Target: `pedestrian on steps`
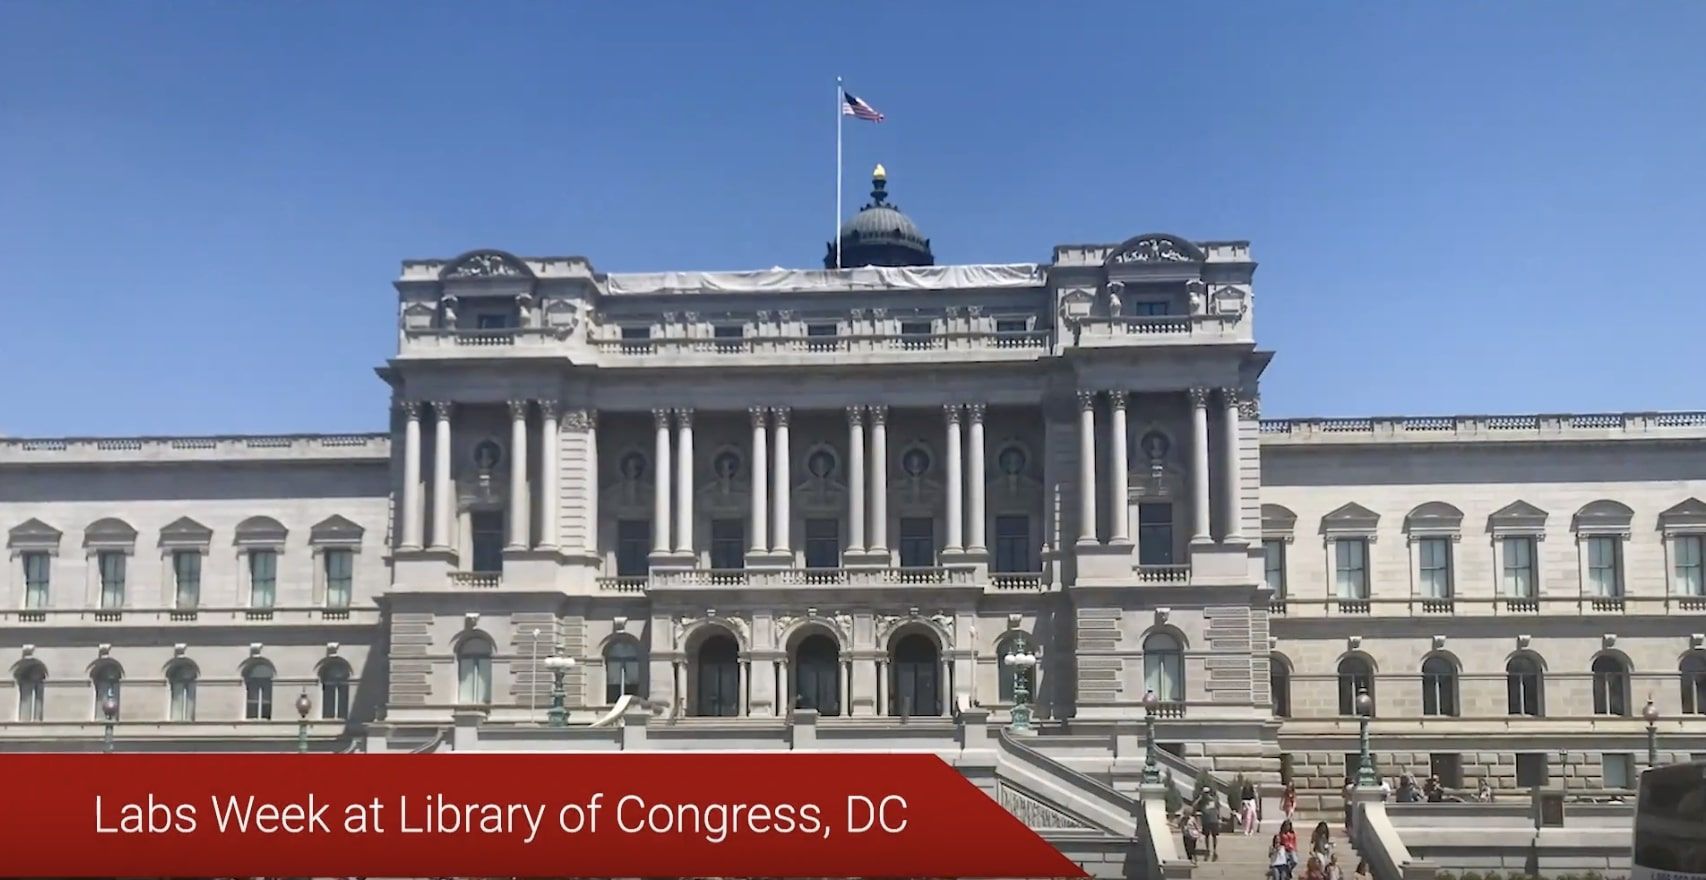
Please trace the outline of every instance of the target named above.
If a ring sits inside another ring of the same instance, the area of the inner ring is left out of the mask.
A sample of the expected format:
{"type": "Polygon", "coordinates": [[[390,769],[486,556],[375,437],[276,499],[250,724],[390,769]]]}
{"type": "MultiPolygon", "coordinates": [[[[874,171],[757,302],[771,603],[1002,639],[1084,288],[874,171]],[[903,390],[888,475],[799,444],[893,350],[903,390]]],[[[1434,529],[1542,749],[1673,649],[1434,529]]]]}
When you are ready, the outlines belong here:
{"type": "Polygon", "coordinates": [[[1196,805],[1197,814],[1200,818],[1206,860],[1218,860],[1218,839],[1222,822],[1222,813],[1217,792],[1212,788],[1208,788],[1203,791],[1196,805]]]}
{"type": "Polygon", "coordinates": [[[1253,783],[1246,781],[1239,793],[1239,817],[1243,832],[1246,836],[1255,834],[1257,829],[1257,806],[1256,793],[1253,783]]]}
{"type": "MultiPolygon", "coordinates": [[[[1279,834],[1280,839],[1285,848],[1295,855],[1298,844],[1296,834],[1291,821],[1287,820],[1282,822],[1279,834]]],[[[1293,861],[1295,866],[1295,857],[1293,861]]]]}
{"type": "Polygon", "coordinates": [[[1288,782],[1285,787],[1281,803],[1284,819],[1291,820],[1295,818],[1297,802],[1297,794],[1295,783],[1288,782]]]}
{"type": "Polygon", "coordinates": [[[1269,861],[1269,880],[1291,880],[1296,861],[1295,855],[1292,849],[1287,847],[1280,834],[1276,833],[1273,838],[1270,846],[1269,861]]]}
{"type": "Polygon", "coordinates": [[[1193,865],[1197,862],[1198,843],[1202,830],[1199,820],[1192,809],[1188,806],[1183,808],[1180,826],[1184,850],[1187,857],[1193,865]]]}

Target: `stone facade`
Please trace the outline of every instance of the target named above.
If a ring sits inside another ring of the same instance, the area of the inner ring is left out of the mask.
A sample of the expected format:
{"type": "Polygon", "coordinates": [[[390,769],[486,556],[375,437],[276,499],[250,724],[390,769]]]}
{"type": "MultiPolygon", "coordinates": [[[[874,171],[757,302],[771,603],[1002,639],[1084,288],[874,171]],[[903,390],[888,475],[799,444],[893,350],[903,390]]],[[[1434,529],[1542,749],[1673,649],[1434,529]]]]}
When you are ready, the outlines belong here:
{"type": "Polygon", "coordinates": [[[1188,764],[1273,785],[1287,775],[1316,807],[1334,805],[1358,724],[1340,711],[1342,682],[1373,686],[1375,754],[1383,773],[1456,765],[1464,784],[1518,785],[1518,754],[1550,755],[1538,773],[1583,787],[1621,779],[1620,755],[1646,750],[1641,708],[1651,692],[1666,754],[1706,753],[1706,715],[1683,691],[1706,629],[1696,542],[1706,530],[1706,414],[1261,421],[1260,383],[1271,354],[1257,348],[1249,245],[1144,234],[1117,245],[1061,245],[1047,264],[611,276],[579,257],[525,259],[494,250],[405,264],[397,282],[400,349],[379,372],[394,392],[388,431],[366,436],[9,440],[0,445],[0,528],[8,529],[9,568],[0,582],[0,645],[13,673],[0,683],[0,747],[96,748],[109,727],[121,748],[289,748],[296,740],[295,696],[307,693],[313,748],[419,748],[475,715],[488,731],[541,725],[554,689],[545,658],[572,657],[562,696],[571,725],[603,720],[624,693],[644,698],[676,727],[722,743],[729,722],[789,724],[793,709],[816,709],[821,729],[891,730],[899,748],[923,720],[985,711],[1004,724],[1015,701],[1007,655],[1029,650],[1037,750],[1098,779],[1116,775],[1150,690],[1159,741],[1188,764]],[[1510,712],[1508,662],[1520,655],[1539,664],[1535,713],[1510,712]],[[1532,552],[1527,592],[1508,587],[1514,539],[1532,552]],[[107,724],[101,698],[121,674],[117,717],[107,724]],[[1368,662],[1371,679],[1345,679],[1344,658],[1368,662]],[[1624,666],[1596,678],[1593,663],[1608,656],[1624,666]]]}

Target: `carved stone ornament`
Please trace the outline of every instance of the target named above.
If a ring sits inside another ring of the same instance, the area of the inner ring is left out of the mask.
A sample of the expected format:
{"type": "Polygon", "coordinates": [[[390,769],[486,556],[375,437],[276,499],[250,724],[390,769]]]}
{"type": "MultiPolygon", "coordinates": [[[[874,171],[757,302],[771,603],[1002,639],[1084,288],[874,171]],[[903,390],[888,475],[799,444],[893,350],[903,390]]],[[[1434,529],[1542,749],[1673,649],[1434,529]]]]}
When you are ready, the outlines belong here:
{"type": "Polygon", "coordinates": [[[493,252],[481,252],[468,255],[451,266],[445,273],[443,277],[447,279],[523,277],[527,274],[525,267],[506,255],[493,252]]]}
{"type": "Polygon", "coordinates": [[[1196,408],[1205,408],[1208,402],[1210,393],[1210,389],[1199,387],[1193,387],[1188,390],[1188,395],[1191,405],[1196,408]]]}
{"type": "Polygon", "coordinates": [[[571,409],[564,412],[562,421],[563,426],[571,430],[588,430],[592,428],[594,423],[594,412],[586,409],[571,409]]]}
{"type": "Polygon", "coordinates": [[[1252,394],[1241,397],[1238,407],[1240,417],[1244,419],[1258,419],[1260,414],[1259,395],[1252,394]]]}
{"type": "Polygon", "coordinates": [[[997,799],[1000,804],[1028,827],[1034,829],[1087,829],[1091,827],[1085,822],[1027,793],[1018,790],[1002,782],[997,783],[997,799]]]}
{"type": "Polygon", "coordinates": [[[953,616],[944,612],[938,612],[930,618],[951,640],[955,630],[955,620],[953,616]]]}
{"type": "Polygon", "coordinates": [[[1149,236],[1140,238],[1123,246],[1109,258],[1109,263],[1120,264],[1166,262],[1200,262],[1200,256],[1191,253],[1176,240],[1171,238],[1158,236],[1149,236]]]}

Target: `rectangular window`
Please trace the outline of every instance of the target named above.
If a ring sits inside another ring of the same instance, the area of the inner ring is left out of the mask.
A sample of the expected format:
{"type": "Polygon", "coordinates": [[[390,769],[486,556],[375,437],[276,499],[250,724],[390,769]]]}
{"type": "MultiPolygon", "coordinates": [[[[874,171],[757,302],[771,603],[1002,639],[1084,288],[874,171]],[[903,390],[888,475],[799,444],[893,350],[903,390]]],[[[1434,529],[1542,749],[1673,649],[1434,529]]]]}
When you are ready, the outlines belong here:
{"type": "Polygon", "coordinates": [[[458,702],[465,705],[486,705],[492,702],[492,676],[490,655],[465,655],[458,657],[458,702]]]}
{"type": "Polygon", "coordinates": [[[625,519],[617,522],[616,573],[620,577],[644,577],[648,575],[652,533],[650,520],[625,519]]]}
{"type": "Polygon", "coordinates": [[[1548,754],[1544,752],[1531,752],[1527,753],[1517,753],[1515,757],[1516,765],[1517,785],[1524,787],[1545,787],[1549,782],[1548,754]]]}
{"type": "Polygon", "coordinates": [[[1463,785],[1461,755],[1457,753],[1434,753],[1429,755],[1429,763],[1430,775],[1438,779],[1442,787],[1449,789],[1461,789],[1463,785]]]}
{"type": "Polygon", "coordinates": [[[276,602],[276,580],[277,552],[272,550],[251,550],[248,554],[248,564],[250,579],[250,607],[256,609],[271,609],[276,602]]]}
{"type": "Polygon", "coordinates": [[[350,606],[352,597],[353,577],[353,554],[352,550],[335,548],[325,550],[322,555],[326,585],[326,607],[332,609],[344,609],[350,606]]]}
{"type": "Polygon", "coordinates": [[[1011,573],[1029,573],[1033,571],[1030,550],[1030,524],[1028,515],[998,515],[995,519],[995,571],[1011,573]]]}
{"type": "Polygon", "coordinates": [[[813,518],[805,520],[805,566],[810,569],[835,569],[841,566],[840,535],[839,520],[831,518],[813,518]]]}
{"type": "MultiPolygon", "coordinates": [[[[1138,545],[1140,565],[1151,566],[1170,565],[1174,562],[1173,511],[1171,503],[1148,502],[1139,504],[1138,515],[1138,545]]],[[[1115,516],[1123,515],[1120,506],[1116,504],[1115,516]]]]}
{"type": "Polygon", "coordinates": [[[713,337],[717,343],[718,351],[737,351],[741,349],[744,336],[744,326],[738,325],[718,325],[713,328],[713,337]]]}
{"type": "Polygon", "coordinates": [[[808,324],[806,328],[807,342],[807,348],[811,351],[834,351],[837,347],[836,340],[839,334],[838,324],[825,322],[808,324]]]}
{"type": "Polygon", "coordinates": [[[347,719],[349,715],[350,687],[348,677],[323,677],[321,683],[321,718],[329,720],[336,719],[347,719]]]}
{"type": "Polygon", "coordinates": [[[711,522],[710,562],[712,570],[731,571],[744,569],[745,543],[745,522],[740,519],[716,519],[711,522]]]}
{"type": "Polygon", "coordinates": [[[651,328],[648,326],[642,326],[631,325],[621,327],[620,334],[623,341],[648,341],[651,337],[651,328]]]}
{"type": "Polygon", "coordinates": [[[1636,775],[1633,753],[1602,753],[1602,775],[1604,787],[1610,789],[1633,789],[1636,785],[1636,775]]]}
{"type": "Polygon", "coordinates": [[[1678,595],[1689,596],[1706,596],[1706,578],[1703,573],[1703,545],[1706,545],[1706,535],[1677,535],[1673,540],[1673,558],[1674,582],[1673,589],[1678,595]]]}
{"type": "Polygon", "coordinates": [[[1274,594],[1274,599],[1284,599],[1286,594],[1286,542],[1282,539],[1268,539],[1263,541],[1264,559],[1264,583],[1274,594]]]}
{"type": "Polygon", "coordinates": [[[1601,597],[1620,597],[1622,593],[1620,539],[1616,537],[1595,536],[1586,539],[1586,555],[1588,567],[1588,587],[1591,595],[1601,597]]]}
{"type": "Polygon", "coordinates": [[[1360,771],[1361,765],[1361,757],[1360,753],[1354,752],[1344,754],[1345,771],[1347,775],[1355,778],[1360,771]]]}
{"type": "Polygon", "coordinates": [[[20,674],[17,680],[18,692],[18,721],[23,722],[39,722],[43,720],[44,678],[40,666],[31,669],[28,673],[20,674]]]}
{"type": "Polygon", "coordinates": [[[1334,540],[1336,590],[1339,599],[1368,599],[1367,554],[1367,540],[1363,538],[1342,538],[1334,540]]]}
{"type": "Polygon", "coordinates": [[[929,336],[933,330],[933,322],[926,320],[901,321],[900,332],[902,336],[929,336]]]}
{"type": "Polygon", "coordinates": [[[1424,598],[1437,599],[1451,598],[1452,592],[1452,573],[1450,540],[1445,538],[1423,538],[1417,546],[1421,594],[1424,598]]]}
{"type": "Polygon", "coordinates": [[[49,604],[50,574],[51,554],[40,551],[28,551],[21,554],[25,584],[25,597],[24,608],[29,609],[46,609],[49,604]]]}
{"type": "Polygon", "coordinates": [[[1023,334],[1029,330],[1029,321],[1025,318],[998,318],[995,323],[996,333],[1003,335],[1012,335],[1023,334]]]}
{"type": "Polygon", "coordinates": [[[1501,582],[1504,596],[1508,598],[1532,598],[1536,597],[1535,541],[1534,537],[1505,537],[1501,542],[1503,576],[1501,582]]]}
{"type": "Polygon", "coordinates": [[[476,316],[476,328],[482,330],[498,330],[511,328],[510,316],[502,313],[483,313],[476,316]]]}
{"type": "Polygon", "coordinates": [[[1170,314],[1170,303],[1165,300],[1152,300],[1148,301],[1136,301],[1131,304],[1131,313],[1136,316],[1153,317],[1166,316],[1170,314]]]}
{"type": "Polygon", "coordinates": [[[503,569],[504,521],[504,512],[493,510],[477,510],[470,513],[470,537],[472,548],[472,571],[486,573],[501,573],[503,569]]]}
{"type": "Polygon", "coordinates": [[[100,608],[104,610],[116,610],[124,608],[125,598],[126,554],[122,551],[99,551],[97,558],[101,587],[100,608]]]}
{"type": "Polygon", "coordinates": [[[195,720],[195,694],[196,680],[194,676],[185,672],[169,677],[170,720],[177,722],[190,722],[195,720]]]}
{"type": "Polygon", "coordinates": [[[900,563],[902,567],[920,568],[931,567],[936,564],[936,547],[934,537],[934,520],[928,517],[902,517],[899,521],[899,545],[900,563]]]}
{"type": "Polygon", "coordinates": [[[182,610],[193,610],[198,606],[200,585],[202,555],[199,551],[189,550],[173,551],[172,558],[175,588],[175,608],[182,610]]]}

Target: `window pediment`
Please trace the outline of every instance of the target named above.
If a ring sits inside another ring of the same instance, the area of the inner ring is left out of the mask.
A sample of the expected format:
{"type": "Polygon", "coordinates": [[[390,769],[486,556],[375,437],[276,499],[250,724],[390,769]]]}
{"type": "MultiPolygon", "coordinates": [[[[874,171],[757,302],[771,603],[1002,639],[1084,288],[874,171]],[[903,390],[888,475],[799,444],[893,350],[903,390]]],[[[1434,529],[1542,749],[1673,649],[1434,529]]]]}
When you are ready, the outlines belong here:
{"type": "Polygon", "coordinates": [[[282,545],[285,541],[289,530],[278,521],[268,516],[252,516],[239,523],[235,530],[235,542],[240,545],[266,545],[271,546],[282,545]]]}
{"type": "Polygon", "coordinates": [[[1543,533],[1549,513],[1525,501],[1517,500],[1489,515],[1488,530],[1495,535],[1536,535],[1543,533]]]}
{"type": "Polygon", "coordinates": [[[1291,540],[1294,532],[1297,518],[1296,514],[1286,507],[1275,504],[1263,504],[1260,509],[1263,538],[1291,540]]]}
{"type": "Polygon", "coordinates": [[[1463,514],[1461,510],[1450,504],[1443,502],[1429,502],[1418,506],[1407,515],[1405,522],[1405,531],[1413,537],[1426,536],[1444,536],[1455,537],[1460,536],[1463,514]]]}
{"type": "Polygon", "coordinates": [[[1706,532],[1706,503],[1691,497],[1659,514],[1658,521],[1660,530],[1667,534],[1706,532]]]}
{"type": "Polygon", "coordinates": [[[107,517],[91,523],[85,530],[85,547],[129,548],[134,546],[137,535],[137,531],[122,519],[107,517]]]}
{"type": "Polygon", "coordinates": [[[1322,534],[1329,536],[1372,536],[1378,525],[1380,515],[1352,501],[1323,516],[1321,524],[1322,534]]]}
{"type": "Polygon", "coordinates": [[[206,548],[211,540],[213,530],[187,516],[176,520],[161,529],[160,536],[160,546],[165,547],[198,548],[206,548]]]}
{"type": "Polygon", "coordinates": [[[361,526],[340,515],[333,515],[313,526],[310,531],[310,543],[315,544],[342,545],[360,544],[365,531],[361,526]]]}
{"type": "Polygon", "coordinates": [[[1603,499],[1589,503],[1577,512],[1574,518],[1574,529],[1580,535],[1625,536],[1629,534],[1634,512],[1627,506],[1613,500],[1603,499]]]}
{"type": "Polygon", "coordinates": [[[36,518],[31,518],[13,527],[8,534],[8,545],[10,549],[25,550],[40,550],[57,551],[62,532],[36,518]]]}

